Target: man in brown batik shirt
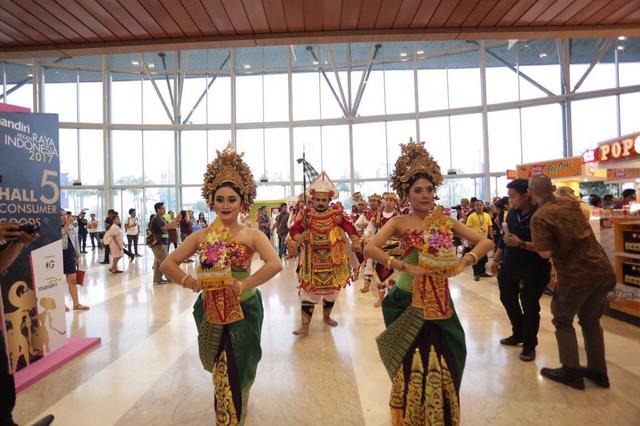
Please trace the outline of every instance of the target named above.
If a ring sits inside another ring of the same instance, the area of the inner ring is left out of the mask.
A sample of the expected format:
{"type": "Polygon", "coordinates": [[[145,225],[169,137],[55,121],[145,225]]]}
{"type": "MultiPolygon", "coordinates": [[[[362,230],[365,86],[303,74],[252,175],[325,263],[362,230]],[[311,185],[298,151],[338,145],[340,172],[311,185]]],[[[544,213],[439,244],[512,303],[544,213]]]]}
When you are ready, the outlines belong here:
{"type": "Polygon", "coordinates": [[[596,239],[576,200],[566,197],[556,197],[553,192],[555,188],[548,177],[537,177],[532,179],[530,185],[533,197],[540,207],[533,216],[531,224],[532,240],[536,248],[543,257],[551,257],[557,270],[558,285],[551,304],[551,309],[562,367],[556,369],[542,368],[541,374],[545,377],[578,389],[584,389],[584,376],[602,387],[609,387],[606,364],[603,334],[599,321],[606,307],[606,294],[614,288],[616,278],[611,264],[604,250],[596,239]],[[580,367],[576,334],[572,324],[576,313],[582,328],[588,365],[585,369],[580,367]]]}

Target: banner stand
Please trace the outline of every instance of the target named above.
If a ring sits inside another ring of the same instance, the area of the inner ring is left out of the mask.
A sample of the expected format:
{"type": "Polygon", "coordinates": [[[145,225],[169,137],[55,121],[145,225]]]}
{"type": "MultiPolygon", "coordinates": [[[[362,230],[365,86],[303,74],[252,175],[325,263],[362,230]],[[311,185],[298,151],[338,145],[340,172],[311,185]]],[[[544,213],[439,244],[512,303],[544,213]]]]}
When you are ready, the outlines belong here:
{"type": "Polygon", "coordinates": [[[64,346],[48,355],[42,359],[19,371],[14,375],[16,390],[18,393],[85,353],[101,344],[101,338],[97,337],[76,338],[70,337],[64,346]]]}

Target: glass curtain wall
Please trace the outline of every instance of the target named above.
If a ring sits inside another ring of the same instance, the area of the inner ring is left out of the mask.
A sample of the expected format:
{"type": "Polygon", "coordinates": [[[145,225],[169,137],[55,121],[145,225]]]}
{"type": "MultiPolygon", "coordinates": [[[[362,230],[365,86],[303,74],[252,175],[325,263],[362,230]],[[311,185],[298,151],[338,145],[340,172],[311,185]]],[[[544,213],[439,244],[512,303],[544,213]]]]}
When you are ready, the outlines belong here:
{"type": "Polygon", "coordinates": [[[640,130],[636,112],[640,103],[640,39],[609,39],[490,41],[425,41],[277,46],[41,59],[27,62],[0,62],[2,101],[60,115],[61,174],[64,207],[76,211],[86,207],[101,216],[110,207],[125,215],[129,208],[136,208],[146,224],[155,202],[164,200],[169,210],[191,209],[209,214],[199,187],[207,163],[229,143],[243,152],[259,183],[258,200],[289,199],[302,191],[302,170],[295,161],[303,155],[318,171],[325,170],[341,190],[340,199],[349,208],[352,190],[368,194],[390,190],[388,180],[402,144],[411,138],[424,141],[447,178],[439,194],[442,204],[455,205],[461,197],[489,198],[506,193],[506,171],[518,164],[580,154],[603,140],[640,130]]]}

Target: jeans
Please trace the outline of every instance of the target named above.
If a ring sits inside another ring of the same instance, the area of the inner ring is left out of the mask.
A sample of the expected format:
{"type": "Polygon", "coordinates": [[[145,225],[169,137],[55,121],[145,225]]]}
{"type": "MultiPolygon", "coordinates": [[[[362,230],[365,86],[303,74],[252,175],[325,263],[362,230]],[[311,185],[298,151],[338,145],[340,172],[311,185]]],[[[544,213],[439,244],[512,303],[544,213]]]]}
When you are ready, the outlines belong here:
{"type": "Polygon", "coordinates": [[[549,280],[549,269],[534,272],[525,277],[503,264],[498,274],[498,282],[501,300],[512,326],[512,331],[514,336],[522,337],[524,341],[524,349],[534,350],[538,343],[537,338],[540,321],[540,306],[539,301],[545,287],[549,280]]]}
{"type": "Polygon", "coordinates": [[[127,235],[128,251],[131,252],[132,246],[132,242],[134,246],[135,255],[138,255],[138,241],[139,235],[137,234],[135,235],[127,235]]]}
{"type": "Polygon", "coordinates": [[[87,236],[88,236],[86,232],[84,233],[80,233],[78,234],[80,246],[80,251],[82,252],[86,251],[87,236]]]}
{"type": "Polygon", "coordinates": [[[287,234],[281,235],[283,234],[278,234],[279,242],[279,255],[280,257],[284,257],[286,255],[287,249],[285,241],[286,239],[287,234]]]}
{"type": "Polygon", "coordinates": [[[167,256],[167,246],[161,243],[155,245],[151,247],[154,255],[154,262],[153,267],[154,272],[153,283],[159,283],[162,279],[163,275],[160,269],[160,265],[164,260],[167,256]]]}
{"type": "Polygon", "coordinates": [[[99,235],[97,232],[92,232],[90,233],[89,233],[92,246],[92,249],[95,249],[97,244],[98,248],[100,246],[99,235]]]}

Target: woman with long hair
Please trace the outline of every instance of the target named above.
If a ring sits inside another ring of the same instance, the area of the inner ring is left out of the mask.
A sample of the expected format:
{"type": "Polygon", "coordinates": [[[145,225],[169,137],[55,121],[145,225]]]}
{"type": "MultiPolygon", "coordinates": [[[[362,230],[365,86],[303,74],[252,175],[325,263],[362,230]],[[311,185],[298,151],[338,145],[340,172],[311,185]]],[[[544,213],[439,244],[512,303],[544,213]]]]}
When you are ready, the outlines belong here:
{"type": "Polygon", "coordinates": [[[268,281],[282,269],[277,254],[264,234],[257,229],[248,228],[237,221],[241,211],[248,211],[256,195],[256,186],[250,169],[238,154],[228,147],[208,166],[202,190],[202,194],[216,214],[216,220],[208,227],[192,234],[161,263],[160,269],[167,277],[200,294],[194,306],[194,316],[199,335],[199,355],[204,368],[212,373],[215,386],[215,410],[218,424],[243,424],[246,417],[248,395],[256,375],[257,365],[261,358],[260,338],[263,315],[261,293],[255,288],[268,281]],[[199,264],[196,277],[181,270],[178,264],[199,251],[199,264]],[[251,264],[254,253],[258,254],[265,263],[256,271],[251,273],[251,264]]]}
{"type": "Polygon", "coordinates": [[[443,209],[435,205],[436,190],[443,182],[439,166],[424,148],[424,143],[401,144],[401,154],[396,163],[391,185],[401,198],[408,198],[412,213],[390,219],[365,247],[365,256],[400,271],[396,284],[381,303],[386,329],[377,339],[379,352],[392,383],[390,406],[393,425],[422,425],[431,424],[452,425],[460,423],[459,392],[466,355],[464,332],[454,309],[448,287],[448,277],[455,276],[484,256],[492,247],[492,243],[461,223],[444,214],[443,209]],[[401,257],[396,258],[385,253],[381,247],[391,236],[401,240],[401,257]],[[453,241],[454,234],[475,244],[473,249],[459,260],[453,241]]]}

